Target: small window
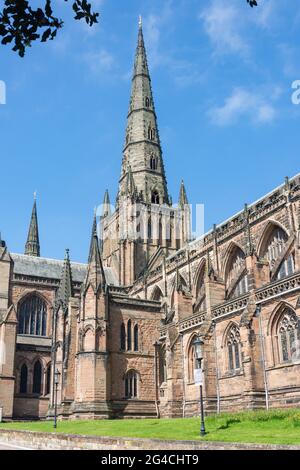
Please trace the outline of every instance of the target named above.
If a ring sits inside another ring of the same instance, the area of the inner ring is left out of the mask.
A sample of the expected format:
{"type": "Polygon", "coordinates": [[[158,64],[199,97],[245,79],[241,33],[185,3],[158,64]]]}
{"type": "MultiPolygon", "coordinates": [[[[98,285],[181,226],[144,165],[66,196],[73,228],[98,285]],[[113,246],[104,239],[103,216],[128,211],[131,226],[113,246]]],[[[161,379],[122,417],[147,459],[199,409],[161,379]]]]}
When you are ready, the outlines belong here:
{"type": "Polygon", "coordinates": [[[139,349],[139,344],[138,329],[138,325],[135,325],[134,330],[134,350],[136,353],[139,349]]]}
{"type": "Polygon", "coordinates": [[[138,376],[136,372],[134,371],[130,371],[126,374],[125,381],[125,397],[128,399],[137,398],[138,394],[138,376]]]}
{"type": "Polygon", "coordinates": [[[150,99],[147,97],[146,96],[145,103],[146,108],[149,108],[150,106],[150,99]]]}
{"type": "Polygon", "coordinates": [[[49,365],[47,369],[47,373],[46,378],[47,382],[46,383],[46,394],[48,395],[50,394],[51,378],[51,365],[49,365]]]}
{"type": "Polygon", "coordinates": [[[158,164],[157,157],[156,157],[152,155],[150,159],[150,169],[156,171],[158,167],[158,164]]]}
{"type": "Polygon", "coordinates": [[[160,201],[159,197],[159,193],[156,191],[155,190],[152,194],[152,198],[151,200],[152,204],[154,204],[159,205],[160,201]]]}
{"type": "Polygon", "coordinates": [[[127,350],[130,351],[132,350],[132,324],[131,320],[128,320],[127,327],[127,350]]]}
{"type": "Polygon", "coordinates": [[[126,347],[126,331],[124,323],[122,323],[120,330],[120,347],[121,351],[125,351],[126,347]]]}
{"type": "Polygon", "coordinates": [[[195,335],[190,342],[190,345],[188,351],[188,379],[190,383],[194,382],[194,371],[196,367],[195,348],[193,343],[195,339],[195,335]]]}
{"type": "Polygon", "coordinates": [[[36,394],[41,394],[42,373],[42,369],[40,361],[37,361],[35,364],[33,374],[33,393],[36,394]]]}
{"type": "Polygon", "coordinates": [[[156,132],[154,128],[151,128],[149,125],[148,132],[148,139],[152,141],[154,141],[155,140],[156,132]]]}
{"type": "Polygon", "coordinates": [[[228,362],[228,367],[229,371],[233,372],[240,369],[241,365],[240,360],[240,332],[238,326],[234,325],[230,328],[230,330],[227,336],[227,340],[228,362]]]}

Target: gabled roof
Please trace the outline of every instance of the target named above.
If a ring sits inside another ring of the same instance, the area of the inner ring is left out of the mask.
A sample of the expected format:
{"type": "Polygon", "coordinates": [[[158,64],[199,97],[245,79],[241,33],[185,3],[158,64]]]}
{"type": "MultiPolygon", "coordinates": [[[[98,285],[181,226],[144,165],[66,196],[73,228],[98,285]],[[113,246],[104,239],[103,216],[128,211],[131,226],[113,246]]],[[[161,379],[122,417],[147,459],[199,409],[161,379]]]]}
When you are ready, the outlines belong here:
{"type": "MultiPolygon", "coordinates": [[[[62,270],[64,262],[63,260],[59,260],[43,258],[39,258],[26,255],[11,253],[11,257],[14,262],[14,274],[51,279],[59,281],[61,277],[62,270]]],[[[72,276],[73,282],[79,283],[83,283],[85,279],[87,271],[87,264],[84,264],[71,262],[72,276]]],[[[105,267],[104,269],[106,280],[108,285],[118,286],[119,284],[116,276],[112,268],[105,267]]]]}

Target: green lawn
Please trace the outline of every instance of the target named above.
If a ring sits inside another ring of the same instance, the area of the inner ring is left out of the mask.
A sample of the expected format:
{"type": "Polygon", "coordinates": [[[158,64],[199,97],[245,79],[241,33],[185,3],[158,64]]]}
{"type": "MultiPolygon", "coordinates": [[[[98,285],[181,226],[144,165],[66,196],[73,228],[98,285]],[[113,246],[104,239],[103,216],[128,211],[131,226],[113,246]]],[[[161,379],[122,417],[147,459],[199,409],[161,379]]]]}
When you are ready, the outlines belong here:
{"type": "MultiPolygon", "coordinates": [[[[262,411],[231,414],[223,414],[206,418],[206,424],[207,434],[204,439],[210,441],[262,443],[285,444],[300,444],[300,410],[275,410],[268,412],[262,411]]],[[[152,419],[89,421],[68,421],[58,422],[58,427],[56,432],[61,433],[93,435],[117,437],[126,437],[149,438],[184,440],[200,440],[199,433],[200,422],[198,417],[188,419],[164,419],[158,420],[152,419]]],[[[0,429],[29,430],[43,432],[54,432],[53,422],[16,422],[0,424],[0,429]]]]}

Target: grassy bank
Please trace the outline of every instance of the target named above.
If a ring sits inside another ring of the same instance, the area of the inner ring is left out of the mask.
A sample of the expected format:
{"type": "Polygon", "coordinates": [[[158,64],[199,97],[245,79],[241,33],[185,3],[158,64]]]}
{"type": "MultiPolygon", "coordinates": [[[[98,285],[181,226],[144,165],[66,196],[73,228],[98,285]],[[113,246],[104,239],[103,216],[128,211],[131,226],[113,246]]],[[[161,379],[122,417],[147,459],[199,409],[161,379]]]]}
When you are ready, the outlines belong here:
{"type": "MultiPolygon", "coordinates": [[[[233,414],[223,414],[206,418],[206,424],[207,434],[204,439],[210,441],[288,444],[300,444],[300,409],[296,410],[283,410],[248,412],[233,414]]],[[[163,419],[159,420],[151,419],[95,421],[68,421],[58,422],[57,433],[96,435],[100,436],[123,437],[151,438],[183,440],[200,440],[199,431],[200,425],[199,418],[191,418],[187,419],[163,419]]],[[[0,429],[28,430],[42,432],[54,432],[53,422],[15,422],[0,424],[0,429]]]]}

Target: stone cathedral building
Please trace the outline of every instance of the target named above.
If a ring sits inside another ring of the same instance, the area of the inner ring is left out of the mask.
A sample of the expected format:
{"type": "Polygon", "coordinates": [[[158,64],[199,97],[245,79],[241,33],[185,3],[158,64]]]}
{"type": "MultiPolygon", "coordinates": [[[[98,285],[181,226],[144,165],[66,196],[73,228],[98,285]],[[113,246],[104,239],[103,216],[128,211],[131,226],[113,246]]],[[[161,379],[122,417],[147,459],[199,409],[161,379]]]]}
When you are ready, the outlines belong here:
{"type": "Polygon", "coordinates": [[[107,191],[99,220],[95,213],[87,264],[72,263],[68,251],[63,261],[41,258],[36,200],[34,204],[24,255],[11,253],[6,243],[0,239],[0,404],[5,418],[45,418],[53,415],[55,397],[54,370],[59,372],[57,399],[59,416],[65,419],[127,417],[175,417],[196,415],[199,410],[199,387],[194,384],[194,357],[193,340],[199,335],[203,342],[204,395],[206,412],[264,408],[267,400],[271,407],[300,406],[300,328],[300,176],[285,180],[283,184],[196,240],[191,240],[190,212],[184,183],[180,188],[178,205],[173,205],[168,190],[141,24],[140,23],[116,207],[112,214],[107,191]]]}

